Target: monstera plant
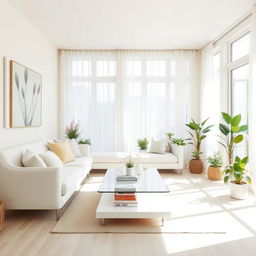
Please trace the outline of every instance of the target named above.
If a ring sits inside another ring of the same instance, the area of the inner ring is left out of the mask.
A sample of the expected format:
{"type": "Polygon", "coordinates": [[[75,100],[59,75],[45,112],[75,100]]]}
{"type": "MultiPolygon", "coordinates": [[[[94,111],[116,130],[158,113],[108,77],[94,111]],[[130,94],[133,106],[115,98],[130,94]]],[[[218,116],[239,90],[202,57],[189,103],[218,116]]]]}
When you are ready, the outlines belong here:
{"type": "Polygon", "coordinates": [[[220,123],[219,125],[219,129],[223,136],[219,136],[221,139],[221,141],[218,141],[225,149],[227,153],[228,157],[228,163],[230,166],[233,162],[233,153],[235,148],[237,144],[241,143],[243,141],[244,137],[242,133],[248,130],[248,125],[240,125],[241,119],[241,114],[237,115],[233,117],[227,113],[223,112],[222,113],[222,117],[225,123],[220,123]]]}

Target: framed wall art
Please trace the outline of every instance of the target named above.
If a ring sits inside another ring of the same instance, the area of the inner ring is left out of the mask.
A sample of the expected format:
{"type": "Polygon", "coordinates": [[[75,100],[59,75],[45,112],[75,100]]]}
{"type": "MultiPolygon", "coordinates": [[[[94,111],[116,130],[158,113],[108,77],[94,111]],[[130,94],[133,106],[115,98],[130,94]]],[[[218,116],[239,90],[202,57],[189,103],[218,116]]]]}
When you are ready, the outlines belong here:
{"type": "Polygon", "coordinates": [[[38,127],[42,125],[42,75],[35,71],[15,61],[11,60],[10,63],[10,128],[29,127],[38,127]]]}

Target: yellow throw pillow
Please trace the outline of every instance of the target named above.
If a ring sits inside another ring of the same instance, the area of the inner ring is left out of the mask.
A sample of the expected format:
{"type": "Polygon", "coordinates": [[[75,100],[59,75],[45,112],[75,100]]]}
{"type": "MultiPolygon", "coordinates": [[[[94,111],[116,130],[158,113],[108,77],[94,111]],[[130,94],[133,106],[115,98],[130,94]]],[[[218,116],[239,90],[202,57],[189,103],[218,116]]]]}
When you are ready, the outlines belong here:
{"type": "Polygon", "coordinates": [[[64,142],[56,143],[48,142],[48,145],[51,151],[55,153],[62,161],[64,163],[70,162],[75,160],[75,158],[72,152],[70,147],[69,142],[65,141],[64,142]]]}

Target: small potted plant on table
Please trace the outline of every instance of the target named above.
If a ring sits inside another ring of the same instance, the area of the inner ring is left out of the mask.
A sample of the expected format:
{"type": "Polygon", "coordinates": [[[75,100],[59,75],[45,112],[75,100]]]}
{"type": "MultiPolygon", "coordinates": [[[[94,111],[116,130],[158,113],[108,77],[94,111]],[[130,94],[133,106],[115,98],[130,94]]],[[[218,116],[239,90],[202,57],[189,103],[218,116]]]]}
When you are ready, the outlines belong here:
{"type": "Polygon", "coordinates": [[[222,176],[221,169],[222,164],[223,166],[222,156],[219,151],[214,153],[213,154],[213,155],[208,157],[207,159],[208,165],[209,163],[208,172],[208,179],[212,180],[217,181],[221,180],[222,176]]]}
{"type": "Polygon", "coordinates": [[[231,165],[227,166],[223,172],[225,174],[224,181],[226,183],[231,179],[232,179],[230,183],[230,191],[231,197],[238,199],[244,199],[247,197],[248,193],[248,184],[251,184],[251,178],[247,175],[247,171],[245,167],[248,162],[248,157],[245,157],[242,159],[237,156],[236,157],[234,163],[231,165]]]}
{"type": "Polygon", "coordinates": [[[128,156],[124,158],[124,162],[126,167],[126,175],[129,176],[133,176],[135,173],[135,168],[136,158],[130,155],[131,156],[128,156]]]}
{"type": "Polygon", "coordinates": [[[148,148],[149,140],[148,142],[147,138],[143,138],[145,139],[139,139],[137,140],[137,144],[138,146],[140,151],[142,152],[146,152],[146,151],[148,148]]]}

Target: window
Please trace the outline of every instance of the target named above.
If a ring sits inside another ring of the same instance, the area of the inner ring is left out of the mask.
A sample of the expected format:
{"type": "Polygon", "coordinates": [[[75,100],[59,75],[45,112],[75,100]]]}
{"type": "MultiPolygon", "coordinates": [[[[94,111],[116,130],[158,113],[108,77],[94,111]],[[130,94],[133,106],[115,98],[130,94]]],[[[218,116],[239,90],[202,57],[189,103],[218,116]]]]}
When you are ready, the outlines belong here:
{"type": "Polygon", "coordinates": [[[172,51],[166,52],[154,51],[83,51],[79,53],[69,53],[66,57],[64,64],[69,68],[62,73],[67,79],[63,79],[65,94],[64,110],[65,118],[65,125],[72,120],[79,121],[83,132],[80,137],[91,138],[93,151],[108,152],[118,151],[137,152],[137,139],[147,137],[150,141],[152,137],[163,138],[167,131],[173,131],[177,137],[186,137],[184,126],[190,116],[190,99],[191,95],[188,90],[194,91],[197,85],[197,67],[196,63],[197,51],[177,51],[173,55],[172,51]]]}
{"type": "Polygon", "coordinates": [[[231,61],[234,61],[249,54],[250,46],[250,33],[247,33],[247,34],[243,36],[231,44],[231,61]]]}
{"type": "MultiPolygon", "coordinates": [[[[230,82],[229,80],[230,88],[229,92],[230,98],[230,111],[233,116],[236,115],[241,114],[242,117],[241,124],[248,124],[248,90],[249,68],[249,61],[250,39],[250,33],[247,33],[235,41],[230,44],[230,55],[229,70],[229,74],[230,82]]],[[[236,150],[233,154],[243,157],[248,154],[248,149],[247,132],[246,132],[244,141],[236,146],[236,150]]]]}

